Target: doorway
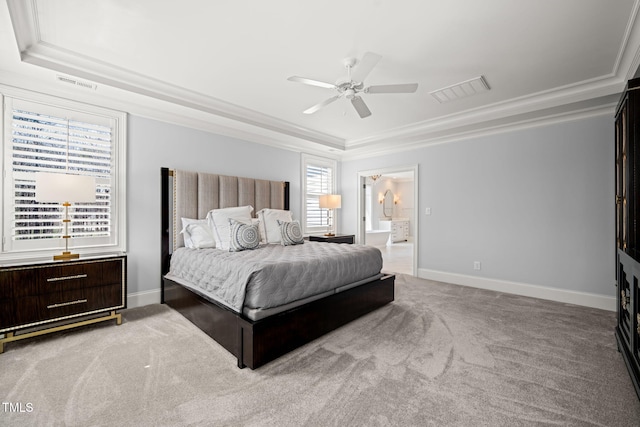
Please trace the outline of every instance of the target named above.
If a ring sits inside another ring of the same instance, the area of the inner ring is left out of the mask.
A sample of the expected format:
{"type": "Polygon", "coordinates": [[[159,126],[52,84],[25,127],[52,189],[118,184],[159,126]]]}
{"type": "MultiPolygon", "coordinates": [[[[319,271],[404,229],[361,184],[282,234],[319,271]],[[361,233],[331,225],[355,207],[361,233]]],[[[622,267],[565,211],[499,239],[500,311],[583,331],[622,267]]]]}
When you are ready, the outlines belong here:
{"type": "Polygon", "coordinates": [[[382,251],[384,272],[417,275],[418,245],[418,165],[393,168],[382,168],[358,172],[358,211],[359,225],[356,238],[359,243],[378,247],[382,251]]]}

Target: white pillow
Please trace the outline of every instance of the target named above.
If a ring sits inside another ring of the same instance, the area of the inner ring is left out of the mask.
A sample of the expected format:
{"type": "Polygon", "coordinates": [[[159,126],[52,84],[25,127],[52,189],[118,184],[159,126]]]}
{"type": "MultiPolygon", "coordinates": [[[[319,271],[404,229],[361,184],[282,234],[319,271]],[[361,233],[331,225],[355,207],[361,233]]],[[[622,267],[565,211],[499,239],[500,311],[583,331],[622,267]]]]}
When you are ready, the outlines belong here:
{"type": "Polygon", "coordinates": [[[203,224],[195,223],[187,225],[187,230],[190,235],[193,248],[199,249],[206,248],[215,248],[216,245],[213,232],[208,224],[203,224]]]}
{"type": "Polygon", "coordinates": [[[209,225],[209,222],[205,219],[200,220],[198,219],[182,218],[183,230],[179,233],[183,234],[184,244],[186,248],[211,248],[215,247],[215,241],[213,232],[209,225]]]}
{"type": "Polygon", "coordinates": [[[249,205],[247,206],[236,207],[211,210],[207,215],[210,226],[214,232],[215,243],[217,248],[227,251],[230,249],[231,231],[229,219],[233,219],[246,224],[250,224],[252,219],[251,214],[253,207],[249,205]]]}
{"type": "Polygon", "coordinates": [[[287,222],[291,222],[292,220],[291,212],[286,210],[272,209],[266,208],[261,210],[257,213],[259,221],[260,221],[259,226],[262,240],[267,243],[281,243],[281,230],[278,221],[287,222]]]}
{"type": "Polygon", "coordinates": [[[260,243],[266,243],[265,239],[263,237],[262,232],[260,228],[260,222],[261,222],[258,218],[254,218],[252,217],[251,221],[251,225],[254,225],[258,227],[259,233],[260,243]]]}

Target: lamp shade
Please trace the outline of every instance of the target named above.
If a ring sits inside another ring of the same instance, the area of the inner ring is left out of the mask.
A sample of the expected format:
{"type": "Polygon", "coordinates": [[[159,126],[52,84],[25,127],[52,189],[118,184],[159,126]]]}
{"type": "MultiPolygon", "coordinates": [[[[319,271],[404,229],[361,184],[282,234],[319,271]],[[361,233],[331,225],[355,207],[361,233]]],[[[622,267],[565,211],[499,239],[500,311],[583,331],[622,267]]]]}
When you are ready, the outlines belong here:
{"type": "Polygon", "coordinates": [[[341,208],[341,195],[326,194],[328,195],[323,195],[319,196],[319,207],[325,209],[330,209],[341,208]]]}
{"type": "Polygon", "coordinates": [[[94,177],[88,176],[56,173],[36,172],[35,194],[36,201],[41,202],[95,202],[96,198],[96,185],[94,177]]]}

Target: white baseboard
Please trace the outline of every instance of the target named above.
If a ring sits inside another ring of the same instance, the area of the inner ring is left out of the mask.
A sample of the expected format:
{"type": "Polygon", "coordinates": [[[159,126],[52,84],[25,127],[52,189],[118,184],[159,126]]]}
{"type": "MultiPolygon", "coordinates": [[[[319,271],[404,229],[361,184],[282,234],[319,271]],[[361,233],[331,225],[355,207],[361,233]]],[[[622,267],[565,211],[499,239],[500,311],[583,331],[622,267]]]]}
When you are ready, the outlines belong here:
{"type": "MultiPolygon", "coordinates": [[[[418,277],[431,280],[466,286],[525,296],[579,305],[611,311],[616,311],[616,297],[547,287],[536,285],[458,274],[426,269],[418,269],[418,277]]],[[[134,308],[161,302],[161,289],[134,293],[127,295],[127,308],[134,308]]]]}
{"type": "Polygon", "coordinates": [[[152,304],[157,304],[161,302],[161,289],[156,290],[139,292],[130,294],[127,295],[127,308],[134,308],[152,304]]]}
{"type": "MultiPolygon", "coordinates": [[[[418,269],[418,277],[431,280],[466,286],[525,296],[543,299],[601,309],[611,311],[616,311],[617,303],[615,296],[609,296],[541,286],[495,279],[424,269],[418,269]]],[[[611,295],[615,295],[614,289],[611,295]]]]}

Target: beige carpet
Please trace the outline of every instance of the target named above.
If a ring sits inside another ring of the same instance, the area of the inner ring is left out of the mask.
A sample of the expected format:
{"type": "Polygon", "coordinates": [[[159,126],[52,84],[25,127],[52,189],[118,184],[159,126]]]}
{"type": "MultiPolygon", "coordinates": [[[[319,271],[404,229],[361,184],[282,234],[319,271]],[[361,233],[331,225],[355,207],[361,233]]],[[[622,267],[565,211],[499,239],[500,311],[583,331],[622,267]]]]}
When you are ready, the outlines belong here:
{"type": "Polygon", "coordinates": [[[123,325],[105,324],[9,344],[0,358],[0,398],[4,402],[30,404],[33,411],[11,412],[0,406],[0,425],[111,426],[301,426],[449,426],[526,426],[530,425],[595,426],[640,426],[640,404],[614,340],[615,313],[399,276],[395,302],[257,370],[238,369],[232,356],[174,311],[161,304],[125,311],[123,325]]]}

